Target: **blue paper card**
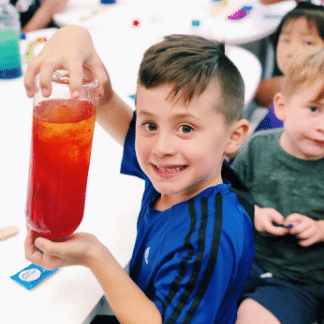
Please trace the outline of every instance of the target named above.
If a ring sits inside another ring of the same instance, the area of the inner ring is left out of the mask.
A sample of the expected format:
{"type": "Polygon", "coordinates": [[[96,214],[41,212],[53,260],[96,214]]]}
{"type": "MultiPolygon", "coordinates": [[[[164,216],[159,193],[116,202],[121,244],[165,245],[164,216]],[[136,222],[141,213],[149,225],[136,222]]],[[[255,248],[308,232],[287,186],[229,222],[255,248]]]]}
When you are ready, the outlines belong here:
{"type": "Polygon", "coordinates": [[[29,290],[33,288],[45,279],[57,271],[59,269],[49,270],[48,270],[42,267],[32,263],[27,267],[23,269],[14,275],[10,277],[13,280],[17,282],[24,287],[29,290]]]}

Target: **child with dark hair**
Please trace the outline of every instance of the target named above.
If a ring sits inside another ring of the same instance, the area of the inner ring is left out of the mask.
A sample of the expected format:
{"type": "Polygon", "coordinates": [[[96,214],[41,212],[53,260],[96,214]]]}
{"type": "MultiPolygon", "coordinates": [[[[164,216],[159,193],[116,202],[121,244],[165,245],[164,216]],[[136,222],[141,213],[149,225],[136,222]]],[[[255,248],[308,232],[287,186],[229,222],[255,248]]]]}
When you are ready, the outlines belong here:
{"type": "Polygon", "coordinates": [[[276,56],[277,66],[283,75],[277,76],[267,79],[261,81],[254,100],[260,107],[270,107],[269,111],[265,117],[260,123],[254,131],[283,127],[283,122],[276,117],[272,103],[275,94],[281,90],[284,80],[286,74],[290,64],[293,59],[294,55],[300,52],[311,52],[319,49],[324,48],[324,7],[311,4],[312,3],[301,2],[291,11],[285,15],[280,24],[277,31],[273,36],[273,42],[276,49],[276,56]]]}
{"type": "Polygon", "coordinates": [[[147,50],[140,65],[134,113],[112,90],[108,75],[93,46],[89,33],[81,27],[69,26],[58,30],[47,43],[38,57],[29,65],[25,79],[27,94],[32,98],[35,75],[40,71],[40,82],[44,96],[50,93],[50,82],[53,71],[60,68],[69,70],[71,82],[70,87],[72,96],[78,97],[82,76],[83,65],[87,67],[99,81],[104,92],[98,107],[98,122],[125,148],[121,169],[122,173],[140,177],[146,182],[138,221],[136,242],[130,264],[130,275],[124,271],[106,247],[90,234],[75,233],[65,242],[56,243],[42,238],[36,238],[29,230],[25,245],[27,259],[46,268],[54,268],[68,265],[79,264],[89,267],[101,285],[112,310],[120,323],[209,323],[226,324],[235,323],[237,312],[237,302],[252,265],[254,254],[253,229],[251,217],[246,210],[253,214],[247,192],[231,169],[223,164],[225,155],[235,152],[241,144],[248,129],[248,122],[242,119],[244,87],[240,73],[231,61],[225,56],[224,45],[201,37],[185,35],[172,35],[147,50]]]}

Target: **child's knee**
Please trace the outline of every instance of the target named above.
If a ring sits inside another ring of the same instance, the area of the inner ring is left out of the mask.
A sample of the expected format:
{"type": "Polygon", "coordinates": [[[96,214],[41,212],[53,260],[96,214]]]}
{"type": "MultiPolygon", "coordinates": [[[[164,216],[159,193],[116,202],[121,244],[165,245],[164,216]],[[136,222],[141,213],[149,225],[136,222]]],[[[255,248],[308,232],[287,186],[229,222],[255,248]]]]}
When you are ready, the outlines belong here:
{"type": "Polygon", "coordinates": [[[263,306],[254,300],[250,298],[246,298],[240,305],[238,309],[238,312],[236,324],[265,324],[263,323],[272,324],[280,324],[280,323],[276,317],[267,309],[263,306]]]}

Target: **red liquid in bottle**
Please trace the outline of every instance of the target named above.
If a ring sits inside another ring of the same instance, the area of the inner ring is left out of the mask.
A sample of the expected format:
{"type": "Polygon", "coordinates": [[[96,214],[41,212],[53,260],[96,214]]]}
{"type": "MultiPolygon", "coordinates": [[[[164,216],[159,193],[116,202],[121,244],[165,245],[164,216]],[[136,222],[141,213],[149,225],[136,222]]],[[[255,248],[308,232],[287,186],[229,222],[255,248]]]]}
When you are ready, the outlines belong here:
{"type": "Polygon", "coordinates": [[[42,102],[34,108],[33,123],[32,154],[30,164],[27,210],[27,218],[30,228],[39,235],[54,240],[59,240],[65,238],[76,230],[82,221],[84,208],[88,172],[90,159],[96,112],[94,105],[88,101],[80,101],[72,99],[52,100],[42,102]]]}

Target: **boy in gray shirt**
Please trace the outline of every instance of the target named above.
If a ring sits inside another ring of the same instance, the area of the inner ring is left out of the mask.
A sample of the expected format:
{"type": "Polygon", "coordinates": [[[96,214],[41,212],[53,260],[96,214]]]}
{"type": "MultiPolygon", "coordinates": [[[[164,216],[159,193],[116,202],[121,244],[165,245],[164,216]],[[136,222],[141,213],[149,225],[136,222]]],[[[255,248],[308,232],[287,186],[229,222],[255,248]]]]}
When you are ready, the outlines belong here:
{"type": "Polygon", "coordinates": [[[242,146],[233,163],[233,168],[250,190],[255,202],[255,245],[256,251],[255,262],[242,295],[236,324],[252,323],[256,324],[260,323],[275,324],[281,323],[292,324],[313,324],[319,317],[324,298],[324,49],[305,57],[299,55],[294,59],[288,72],[282,93],[276,94],[274,101],[275,111],[278,118],[284,121],[284,128],[261,132],[251,137],[247,143],[242,146]]]}

